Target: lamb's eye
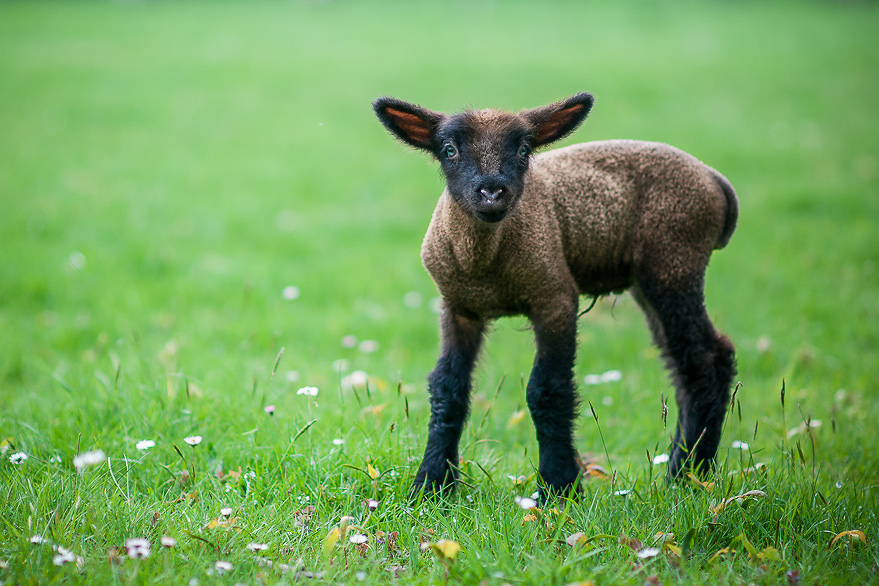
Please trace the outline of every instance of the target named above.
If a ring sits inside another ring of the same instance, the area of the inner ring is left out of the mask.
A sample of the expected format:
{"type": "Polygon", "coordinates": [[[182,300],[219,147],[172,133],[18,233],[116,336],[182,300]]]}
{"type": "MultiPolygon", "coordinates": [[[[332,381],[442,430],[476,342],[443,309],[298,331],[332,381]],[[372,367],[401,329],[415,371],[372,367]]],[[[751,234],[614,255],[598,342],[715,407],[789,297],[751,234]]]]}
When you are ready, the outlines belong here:
{"type": "Polygon", "coordinates": [[[526,157],[529,155],[530,151],[529,147],[526,145],[522,145],[524,146],[521,146],[518,153],[520,157],[526,157]]]}
{"type": "Polygon", "coordinates": [[[455,156],[457,153],[457,151],[455,147],[451,145],[447,145],[443,150],[444,153],[447,158],[451,158],[455,156]]]}

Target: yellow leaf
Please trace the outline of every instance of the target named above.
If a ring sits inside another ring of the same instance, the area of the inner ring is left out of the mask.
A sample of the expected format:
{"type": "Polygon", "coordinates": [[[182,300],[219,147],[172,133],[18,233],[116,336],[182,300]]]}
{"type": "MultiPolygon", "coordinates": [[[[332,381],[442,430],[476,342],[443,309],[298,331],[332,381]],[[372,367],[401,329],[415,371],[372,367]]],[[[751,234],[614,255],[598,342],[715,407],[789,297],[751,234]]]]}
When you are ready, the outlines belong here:
{"type": "Polygon", "coordinates": [[[537,516],[533,514],[529,514],[524,516],[521,522],[521,526],[528,522],[532,522],[537,520],[537,516]]]}
{"type": "Polygon", "coordinates": [[[837,534],[832,540],[830,546],[834,546],[836,542],[845,537],[847,537],[847,543],[851,548],[861,544],[866,544],[866,537],[863,531],[857,530],[849,530],[837,534]]]}
{"type": "Polygon", "coordinates": [[[520,410],[513,413],[509,419],[507,423],[507,428],[511,428],[516,425],[523,421],[526,415],[527,414],[525,410],[520,410]]]}
{"type": "Polygon", "coordinates": [[[673,543],[669,542],[664,542],[663,547],[667,549],[679,557],[683,557],[682,548],[673,543]]]}
{"type": "Polygon", "coordinates": [[[334,548],[339,541],[341,537],[342,532],[337,526],[331,530],[327,536],[323,541],[322,550],[324,557],[329,557],[331,554],[334,548]]]}
{"type": "Polygon", "coordinates": [[[378,470],[371,465],[370,463],[367,463],[367,470],[370,477],[374,480],[378,478],[380,474],[378,470]]]}
{"type": "Polygon", "coordinates": [[[606,469],[600,465],[595,463],[589,463],[585,465],[585,470],[588,475],[595,478],[602,479],[606,479],[610,478],[610,475],[606,469]]]}
{"type": "Polygon", "coordinates": [[[459,543],[451,540],[442,539],[435,543],[429,542],[425,542],[420,545],[422,550],[430,549],[444,562],[449,561],[453,561],[457,554],[461,551],[461,547],[459,543]]]}
{"type": "Polygon", "coordinates": [[[585,535],[581,532],[577,532],[568,536],[565,540],[568,545],[572,547],[580,544],[584,544],[588,542],[588,540],[585,535]]]}
{"type": "Polygon", "coordinates": [[[206,526],[207,529],[212,529],[221,528],[229,530],[229,529],[233,528],[234,523],[239,520],[239,517],[235,517],[233,518],[223,518],[211,519],[206,526]]]}
{"type": "Polygon", "coordinates": [[[705,492],[709,492],[714,488],[714,483],[706,481],[704,482],[702,481],[696,476],[692,473],[688,473],[687,475],[690,480],[701,487],[707,491],[705,492]]]}
{"type": "Polygon", "coordinates": [[[709,559],[709,563],[715,560],[721,556],[729,553],[733,553],[736,551],[728,547],[726,548],[722,548],[715,552],[709,559]]]}
{"type": "Polygon", "coordinates": [[[442,539],[435,544],[444,557],[452,561],[460,551],[461,547],[459,543],[454,541],[442,539]]]}

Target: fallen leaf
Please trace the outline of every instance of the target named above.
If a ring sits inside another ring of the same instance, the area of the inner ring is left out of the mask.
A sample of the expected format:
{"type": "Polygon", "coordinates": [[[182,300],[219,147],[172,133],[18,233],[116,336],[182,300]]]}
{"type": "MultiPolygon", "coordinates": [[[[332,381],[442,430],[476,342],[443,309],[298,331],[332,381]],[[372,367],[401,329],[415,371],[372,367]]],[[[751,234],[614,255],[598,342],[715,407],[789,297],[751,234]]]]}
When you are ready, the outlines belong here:
{"type": "Polygon", "coordinates": [[[584,533],[580,532],[576,532],[566,537],[565,541],[569,546],[574,547],[577,545],[589,542],[584,533]]]}
{"type": "Polygon", "coordinates": [[[859,530],[848,530],[840,533],[835,536],[830,543],[830,547],[832,547],[839,541],[845,538],[848,538],[842,543],[846,543],[851,549],[862,544],[866,545],[866,537],[864,532],[859,530]]]}
{"type": "Polygon", "coordinates": [[[610,475],[606,469],[600,465],[595,463],[587,463],[584,468],[586,475],[592,478],[601,479],[609,479],[610,475]]]}
{"type": "Polygon", "coordinates": [[[726,507],[734,502],[743,503],[748,500],[752,500],[758,498],[767,498],[766,493],[760,490],[752,490],[723,500],[718,504],[710,509],[715,515],[720,514],[726,507]]]}
{"type": "Polygon", "coordinates": [[[715,560],[721,556],[731,553],[735,553],[735,550],[728,547],[720,549],[716,552],[709,558],[709,563],[715,560]]]}
{"type": "Polygon", "coordinates": [[[528,522],[532,522],[537,520],[537,516],[533,514],[529,514],[524,516],[521,522],[521,526],[528,522]]]}
{"type": "Polygon", "coordinates": [[[629,548],[636,552],[643,549],[643,543],[639,540],[635,538],[630,538],[623,534],[621,534],[618,540],[619,544],[629,548]]]}
{"type": "Polygon", "coordinates": [[[714,486],[714,482],[705,481],[701,481],[697,476],[692,473],[687,473],[688,478],[695,484],[696,484],[708,492],[712,490],[714,486]]]}

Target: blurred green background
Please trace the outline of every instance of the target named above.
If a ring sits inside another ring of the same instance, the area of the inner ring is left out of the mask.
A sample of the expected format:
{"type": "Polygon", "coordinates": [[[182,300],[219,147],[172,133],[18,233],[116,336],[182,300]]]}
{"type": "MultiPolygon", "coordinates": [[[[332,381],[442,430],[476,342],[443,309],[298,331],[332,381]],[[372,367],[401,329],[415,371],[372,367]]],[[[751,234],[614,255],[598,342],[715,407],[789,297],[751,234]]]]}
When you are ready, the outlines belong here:
{"type": "MultiPolygon", "coordinates": [[[[334,400],[340,377],[355,369],[368,372],[377,391],[391,393],[399,380],[411,407],[411,454],[419,453],[428,409],[423,381],[438,352],[434,286],[419,263],[419,245],[442,185],[435,164],[392,141],[374,118],[370,101],[387,94],[448,112],[468,106],[532,107],[587,89],[597,97],[593,113],[567,143],[610,138],[635,138],[673,143],[723,172],[739,191],[740,226],[728,248],[715,254],[707,278],[708,312],[737,345],[743,417],[723,441],[751,435],[756,420],[767,433],[783,431],[777,402],[781,381],[806,416],[836,417],[850,426],[827,465],[876,473],[866,446],[875,439],[879,294],[879,192],[879,12],[875,3],[859,2],[303,2],[25,2],[0,4],[0,419],[2,434],[73,452],[78,432],[91,441],[109,434],[109,421],[132,434],[168,433],[164,402],[191,385],[196,419],[231,435],[251,428],[261,405],[277,403],[280,421],[296,430],[309,418],[294,390],[316,384],[327,397],[315,413],[333,415],[355,403],[334,400]],[[379,343],[374,353],[341,346],[347,335],[379,343]],[[281,347],[279,375],[270,375],[281,347]]],[[[665,449],[668,434],[659,418],[660,395],[672,392],[635,305],[626,296],[604,300],[581,323],[577,376],[619,369],[622,381],[581,390],[596,405],[613,458],[642,461],[645,448],[665,449]]],[[[520,380],[529,373],[533,343],[522,319],[500,322],[485,351],[477,381],[474,418],[481,418],[503,376],[502,397],[481,430],[468,427],[465,446],[489,436],[498,459],[516,454],[512,468],[522,469],[521,448],[536,450],[530,425],[508,426],[509,416],[525,406],[520,380]]],[[[582,419],[579,444],[584,451],[601,450],[591,417],[582,419]]],[[[309,432],[327,437],[338,433],[325,418],[309,432]]]]}

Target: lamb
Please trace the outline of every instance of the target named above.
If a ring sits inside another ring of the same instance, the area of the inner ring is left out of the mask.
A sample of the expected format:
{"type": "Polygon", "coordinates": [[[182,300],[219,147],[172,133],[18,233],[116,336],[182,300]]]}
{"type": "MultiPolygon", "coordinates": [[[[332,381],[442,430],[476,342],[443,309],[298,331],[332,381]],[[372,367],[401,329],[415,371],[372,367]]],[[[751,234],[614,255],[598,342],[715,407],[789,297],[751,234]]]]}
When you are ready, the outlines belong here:
{"type": "Polygon", "coordinates": [[[738,206],[735,190],[723,175],[686,153],[667,144],[627,140],[588,142],[537,154],[533,151],[569,135],[583,122],[593,106],[593,95],[583,92],[552,104],[515,113],[495,109],[469,110],[451,116],[386,96],[374,101],[374,112],[389,132],[408,145],[427,151],[440,162],[446,182],[423,242],[420,257],[442,296],[440,357],[428,378],[431,410],[425,454],[414,480],[413,492],[438,492],[455,487],[459,440],[469,411],[471,378],[488,322],[503,316],[526,315],[532,323],[537,352],[525,394],[538,440],[541,495],[568,494],[578,486],[580,470],[572,433],[579,406],[573,376],[579,296],[600,296],[630,290],[644,314],[674,383],[679,414],[668,465],[672,480],[690,468],[704,472],[714,463],[735,369],[734,345],[711,322],[704,306],[704,275],[712,251],[727,245],[737,224],[738,206]]]}

